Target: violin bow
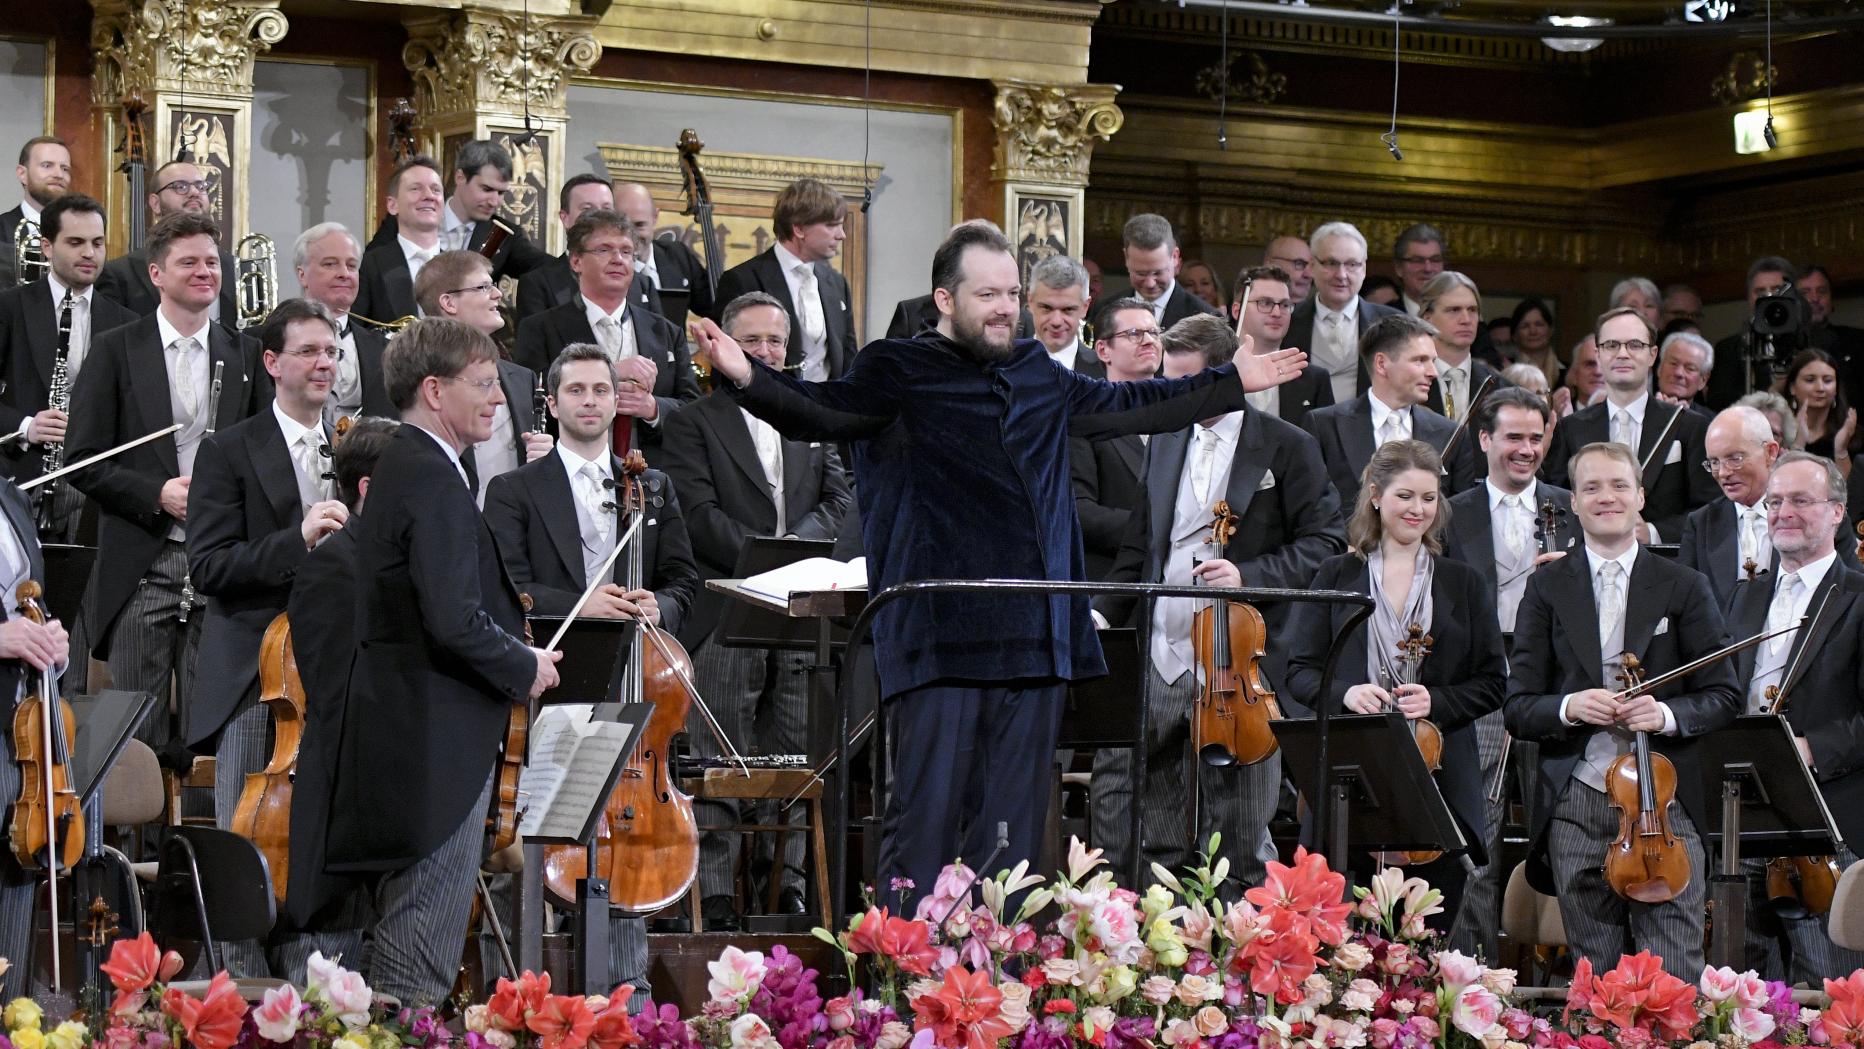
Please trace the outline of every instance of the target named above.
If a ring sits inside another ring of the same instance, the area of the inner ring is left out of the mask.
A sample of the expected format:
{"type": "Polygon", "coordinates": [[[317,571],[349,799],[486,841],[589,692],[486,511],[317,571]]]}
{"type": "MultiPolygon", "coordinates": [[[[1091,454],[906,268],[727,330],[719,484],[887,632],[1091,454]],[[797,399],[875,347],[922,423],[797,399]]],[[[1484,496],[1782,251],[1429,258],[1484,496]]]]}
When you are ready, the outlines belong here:
{"type": "Polygon", "coordinates": [[[1640,462],[1639,477],[1642,482],[1651,462],[1668,441],[1671,433],[1680,418],[1686,410],[1683,406],[1677,405],[1669,420],[1660,434],[1658,440],[1640,462]]]}
{"type": "Polygon", "coordinates": [[[1666,684],[1686,676],[1703,667],[1762,643],[1772,638],[1793,632],[1806,624],[1809,618],[1802,616],[1799,621],[1775,631],[1759,633],[1698,658],[1673,670],[1654,676],[1635,686],[1615,693],[1611,699],[1615,702],[1635,695],[1649,693],[1666,684]]]}
{"type": "Polygon", "coordinates": [[[665,640],[665,633],[658,625],[647,619],[641,619],[649,640],[674,672],[698,708],[708,728],[727,753],[728,757],[737,762],[744,777],[750,777],[749,765],[724,731],[721,724],[711,712],[692,679],[678,663],[665,640]]]}
{"type": "Polygon", "coordinates": [[[66,466],[61,469],[19,483],[17,487],[24,491],[67,475],[141,445],[176,432],[182,428],[182,424],[173,424],[165,428],[150,433],[66,466]]]}
{"type": "Polygon", "coordinates": [[[1451,458],[1481,402],[1488,395],[1497,379],[1497,375],[1491,374],[1486,377],[1469,404],[1463,420],[1459,422],[1442,450],[1440,472],[1447,476],[1450,470],[1449,464],[1451,458]]]}
{"type": "MultiPolygon", "coordinates": [[[[1767,712],[1771,714],[1779,713],[1786,700],[1788,688],[1802,668],[1811,646],[1809,642],[1801,646],[1799,651],[1781,676],[1779,691],[1767,712]]],[[[1807,626],[1809,635],[1819,622],[1831,597],[1837,588],[1835,584],[1827,586],[1812,614],[1801,620],[1807,626]]]]}
{"type": "MultiPolygon", "coordinates": [[[[779,809],[779,814],[786,811],[802,799],[809,789],[822,780],[839,759],[841,751],[837,748],[828,754],[819,767],[815,769],[797,793],[782,804],[779,809]]],[[[874,726],[878,715],[877,711],[866,715],[850,734],[848,741],[850,746],[856,745],[874,726]]]]}
{"type": "Polygon", "coordinates": [[[545,648],[545,652],[554,652],[571,624],[599,588],[604,585],[612,576],[615,562],[637,533],[644,518],[637,514],[634,520],[581,595],[571,608],[545,648]]]}

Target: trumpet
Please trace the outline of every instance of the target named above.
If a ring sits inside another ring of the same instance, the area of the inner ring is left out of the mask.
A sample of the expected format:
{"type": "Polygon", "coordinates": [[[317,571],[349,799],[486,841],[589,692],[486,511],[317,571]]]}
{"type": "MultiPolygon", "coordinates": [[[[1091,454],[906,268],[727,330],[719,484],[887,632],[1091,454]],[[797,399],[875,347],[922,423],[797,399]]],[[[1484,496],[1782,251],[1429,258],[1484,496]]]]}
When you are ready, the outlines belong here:
{"type": "Polygon", "coordinates": [[[348,316],[349,320],[361,323],[370,328],[389,333],[391,337],[399,333],[419,318],[415,315],[407,315],[391,320],[379,320],[351,312],[348,316]]]}
{"type": "Polygon", "coordinates": [[[273,241],[265,235],[254,233],[242,238],[236,246],[238,325],[241,330],[261,324],[277,303],[276,249],[273,241]]]}
{"type": "Polygon", "coordinates": [[[40,227],[29,219],[21,219],[14,231],[14,269],[17,285],[24,285],[39,279],[49,270],[49,263],[44,253],[40,227]]]}

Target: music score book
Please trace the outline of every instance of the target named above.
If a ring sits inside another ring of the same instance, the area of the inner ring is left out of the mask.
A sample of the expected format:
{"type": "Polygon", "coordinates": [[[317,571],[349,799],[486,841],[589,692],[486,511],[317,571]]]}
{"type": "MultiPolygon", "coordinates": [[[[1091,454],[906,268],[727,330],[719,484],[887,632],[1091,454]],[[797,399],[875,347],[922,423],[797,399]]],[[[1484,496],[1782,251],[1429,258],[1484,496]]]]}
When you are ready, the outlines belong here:
{"type": "Polygon", "coordinates": [[[788,601],[792,593],[837,590],[861,590],[867,587],[866,563],[863,556],[844,562],[825,557],[810,557],[743,579],[740,585],[744,590],[781,602],[788,601]]]}
{"type": "Polygon", "coordinates": [[[645,730],[652,704],[557,704],[544,708],[530,729],[530,758],[521,775],[519,787],[523,808],[518,834],[527,842],[579,844],[590,839],[622,766],[645,730]]]}

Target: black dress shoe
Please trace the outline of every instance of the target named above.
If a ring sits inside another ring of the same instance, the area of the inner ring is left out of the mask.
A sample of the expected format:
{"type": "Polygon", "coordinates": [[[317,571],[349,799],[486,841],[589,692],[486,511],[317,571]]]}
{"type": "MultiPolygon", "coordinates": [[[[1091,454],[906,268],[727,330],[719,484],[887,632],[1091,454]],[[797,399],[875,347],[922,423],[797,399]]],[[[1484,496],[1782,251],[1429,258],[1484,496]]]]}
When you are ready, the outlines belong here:
{"type": "Polygon", "coordinates": [[[778,913],[786,915],[802,915],[808,913],[805,897],[802,891],[794,889],[784,889],[779,893],[778,908],[778,913]]]}
{"type": "Polygon", "coordinates": [[[739,931],[741,924],[733,900],[730,896],[719,895],[705,898],[702,904],[705,931],[739,931]]]}

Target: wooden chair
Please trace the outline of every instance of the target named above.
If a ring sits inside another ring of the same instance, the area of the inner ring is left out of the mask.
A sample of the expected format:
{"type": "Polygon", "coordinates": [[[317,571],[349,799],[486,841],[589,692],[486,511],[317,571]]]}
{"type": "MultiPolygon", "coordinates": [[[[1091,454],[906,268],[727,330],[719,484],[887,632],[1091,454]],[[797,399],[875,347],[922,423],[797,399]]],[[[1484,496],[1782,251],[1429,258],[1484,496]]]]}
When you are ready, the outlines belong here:
{"type": "Polygon", "coordinates": [[[1504,890],[1501,913],[1501,929],[1506,945],[1503,950],[1504,964],[1512,964],[1524,977],[1534,968],[1546,969],[1543,959],[1547,953],[1567,947],[1567,939],[1557,898],[1540,893],[1527,883],[1525,863],[1513,867],[1504,890]]]}
{"type": "MultiPolygon", "coordinates": [[[[809,854],[805,864],[814,876],[814,888],[823,928],[832,926],[830,881],[828,871],[823,801],[824,783],[808,769],[750,769],[748,775],[740,769],[709,768],[702,779],[682,779],[680,787],[695,799],[753,802],[771,800],[786,802],[800,795],[800,803],[807,805],[803,824],[780,823],[774,824],[740,823],[701,828],[732,833],[773,835],[775,852],[780,864],[786,839],[790,833],[805,833],[809,854]]],[[[782,878],[772,877],[769,884],[766,903],[769,913],[777,910],[782,878]]],[[[696,878],[689,892],[691,915],[701,915],[700,887],[696,878]]]]}

